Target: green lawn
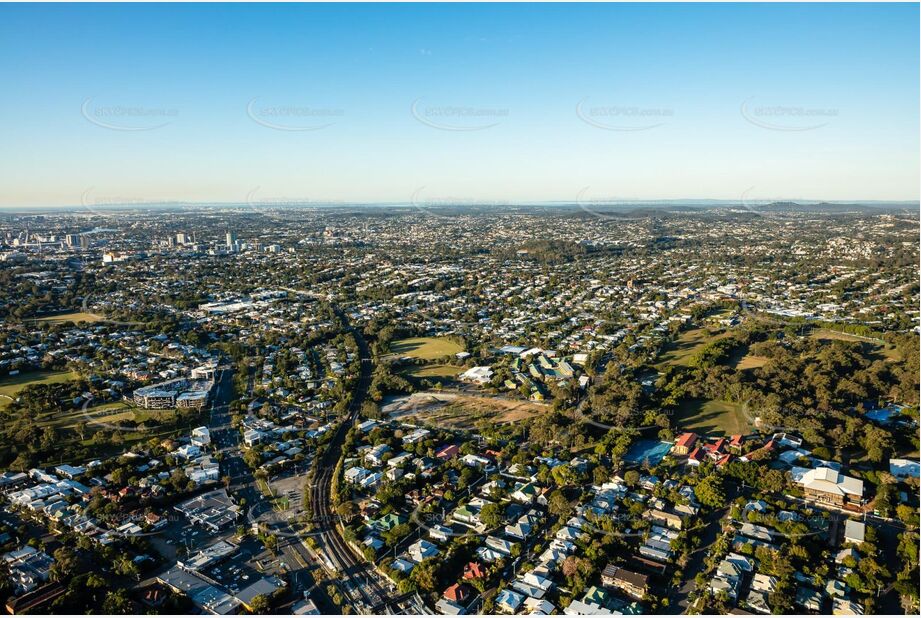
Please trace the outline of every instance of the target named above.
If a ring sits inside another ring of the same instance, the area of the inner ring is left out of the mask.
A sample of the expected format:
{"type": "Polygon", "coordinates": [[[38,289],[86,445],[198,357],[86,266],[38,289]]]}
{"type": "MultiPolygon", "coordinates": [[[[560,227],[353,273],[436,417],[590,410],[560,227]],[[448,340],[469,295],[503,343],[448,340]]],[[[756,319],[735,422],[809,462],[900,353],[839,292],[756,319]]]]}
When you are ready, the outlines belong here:
{"type": "Polygon", "coordinates": [[[408,368],[405,373],[408,377],[417,378],[437,378],[454,379],[459,374],[463,372],[463,367],[459,367],[451,365],[438,364],[436,365],[427,365],[408,368]]]}
{"type": "Polygon", "coordinates": [[[729,359],[729,364],[734,368],[738,370],[743,370],[756,368],[764,366],[770,360],[766,357],[754,355],[749,352],[748,346],[741,346],[734,350],[729,359]]]}
{"type": "Polygon", "coordinates": [[[54,371],[40,370],[38,371],[27,371],[14,376],[7,376],[0,379],[0,406],[4,406],[17,396],[19,392],[28,386],[35,384],[50,384],[66,382],[79,379],[80,375],[72,371],[54,371]]]}
{"type": "Polygon", "coordinates": [[[124,421],[132,421],[139,424],[151,419],[161,423],[173,423],[176,418],[176,411],[172,409],[158,410],[149,410],[138,408],[127,402],[111,402],[86,408],[69,411],[65,413],[53,413],[41,416],[37,422],[43,426],[53,426],[58,429],[72,429],[82,422],[91,427],[95,425],[104,428],[111,428],[116,427],[124,421]]]}
{"type": "Polygon", "coordinates": [[[680,431],[688,430],[703,434],[722,435],[747,434],[752,430],[752,426],[748,420],[742,406],[729,402],[717,400],[688,399],[681,402],[679,409],[676,424],[680,431]]]}
{"type": "Polygon", "coordinates": [[[810,332],[809,337],[821,341],[826,341],[835,340],[862,343],[871,355],[878,355],[890,361],[898,361],[902,360],[901,355],[893,345],[886,343],[859,337],[851,334],[830,329],[819,328],[821,329],[814,329],[810,332]]]}
{"type": "Polygon", "coordinates": [[[394,341],[390,345],[390,352],[394,354],[427,360],[437,359],[447,355],[453,355],[464,350],[460,345],[449,339],[436,337],[419,337],[417,338],[410,338],[394,341]]]}
{"type": "Polygon", "coordinates": [[[691,357],[697,350],[710,343],[728,335],[727,331],[712,331],[706,328],[694,328],[681,333],[677,339],[665,345],[662,352],[657,360],[657,365],[688,365],[691,357]]]}

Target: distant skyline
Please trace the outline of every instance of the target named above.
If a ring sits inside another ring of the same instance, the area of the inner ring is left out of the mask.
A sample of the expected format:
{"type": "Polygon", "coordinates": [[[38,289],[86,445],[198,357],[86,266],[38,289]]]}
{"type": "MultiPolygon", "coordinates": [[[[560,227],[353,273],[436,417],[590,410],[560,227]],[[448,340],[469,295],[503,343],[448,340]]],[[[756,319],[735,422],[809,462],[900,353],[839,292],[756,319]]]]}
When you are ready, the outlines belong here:
{"type": "Polygon", "coordinates": [[[248,203],[323,202],[460,204],[690,200],[918,201],[919,195],[919,8],[917,4],[317,5],[182,4],[16,5],[0,5],[0,77],[7,86],[0,102],[0,207],[74,206],[165,202],[248,203]]]}

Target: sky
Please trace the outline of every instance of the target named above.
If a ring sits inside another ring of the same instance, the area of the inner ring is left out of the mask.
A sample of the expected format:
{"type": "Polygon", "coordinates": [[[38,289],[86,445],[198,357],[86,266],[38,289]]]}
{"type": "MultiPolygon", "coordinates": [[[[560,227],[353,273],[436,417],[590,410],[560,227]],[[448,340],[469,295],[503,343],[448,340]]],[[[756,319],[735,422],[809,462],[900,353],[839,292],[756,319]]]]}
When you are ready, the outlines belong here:
{"type": "Polygon", "coordinates": [[[0,206],[68,206],[169,201],[254,203],[323,202],[469,203],[689,199],[917,200],[919,196],[919,8],[917,4],[557,4],[429,5],[177,4],[3,5],[0,10],[0,206]]]}

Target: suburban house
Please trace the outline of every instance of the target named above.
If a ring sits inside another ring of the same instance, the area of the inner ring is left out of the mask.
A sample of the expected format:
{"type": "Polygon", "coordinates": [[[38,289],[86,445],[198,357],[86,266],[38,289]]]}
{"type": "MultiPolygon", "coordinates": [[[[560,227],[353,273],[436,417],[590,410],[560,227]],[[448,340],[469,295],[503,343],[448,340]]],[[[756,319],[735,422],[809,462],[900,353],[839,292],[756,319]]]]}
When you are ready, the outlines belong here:
{"type": "Polygon", "coordinates": [[[653,522],[663,524],[672,529],[679,530],[683,528],[683,520],[679,515],[667,512],[657,509],[649,509],[642,514],[644,518],[653,522]]]}
{"type": "Polygon", "coordinates": [[[847,520],[844,529],[844,539],[845,543],[852,543],[857,545],[864,544],[866,528],[864,523],[852,520],[847,520]]]}
{"type": "Polygon", "coordinates": [[[499,592],[495,599],[496,606],[500,612],[510,614],[515,614],[524,602],[525,598],[524,595],[506,588],[499,592]]]}
{"type": "Polygon", "coordinates": [[[602,572],[602,582],[606,586],[620,590],[632,597],[639,600],[645,596],[648,586],[648,576],[634,572],[612,564],[608,564],[602,572]]]}

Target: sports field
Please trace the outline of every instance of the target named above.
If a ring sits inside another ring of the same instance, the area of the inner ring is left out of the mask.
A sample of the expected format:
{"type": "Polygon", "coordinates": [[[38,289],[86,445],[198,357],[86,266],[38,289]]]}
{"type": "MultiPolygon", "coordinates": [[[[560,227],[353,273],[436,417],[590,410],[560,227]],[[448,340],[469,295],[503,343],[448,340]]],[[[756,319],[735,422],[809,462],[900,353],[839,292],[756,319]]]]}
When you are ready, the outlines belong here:
{"type": "Polygon", "coordinates": [[[464,351],[462,346],[451,340],[439,337],[418,337],[393,341],[390,345],[390,352],[397,355],[428,360],[432,360],[464,351]]]}
{"type": "Polygon", "coordinates": [[[752,427],[747,417],[743,406],[729,402],[718,400],[688,399],[681,402],[678,411],[678,416],[675,423],[680,431],[692,431],[706,435],[723,435],[746,434],[750,432],[752,427]]]}
{"type": "Polygon", "coordinates": [[[451,365],[437,364],[435,365],[425,365],[408,368],[405,373],[408,377],[417,378],[432,378],[455,379],[465,368],[451,365]]]}
{"type": "Polygon", "coordinates": [[[80,378],[79,374],[71,371],[52,371],[40,370],[38,371],[26,371],[14,376],[6,376],[0,379],[0,406],[3,406],[16,397],[19,392],[28,386],[35,384],[51,384],[71,381],[80,378]]]}
{"type": "Polygon", "coordinates": [[[151,420],[158,424],[176,422],[176,410],[172,409],[156,410],[148,410],[135,407],[130,402],[120,401],[106,403],[95,406],[68,411],[63,413],[59,412],[40,416],[37,424],[44,426],[53,426],[58,429],[73,429],[82,423],[92,427],[113,429],[130,430],[135,426],[151,420]],[[127,420],[132,424],[124,424],[127,420]]]}
{"type": "Polygon", "coordinates": [[[767,357],[755,355],[750,353],[747,346],[740,346],[730,355],[729,363],[732,367],[738,370],[743,370],[756,368],[764,366],[769,360],[767,357]]]}

